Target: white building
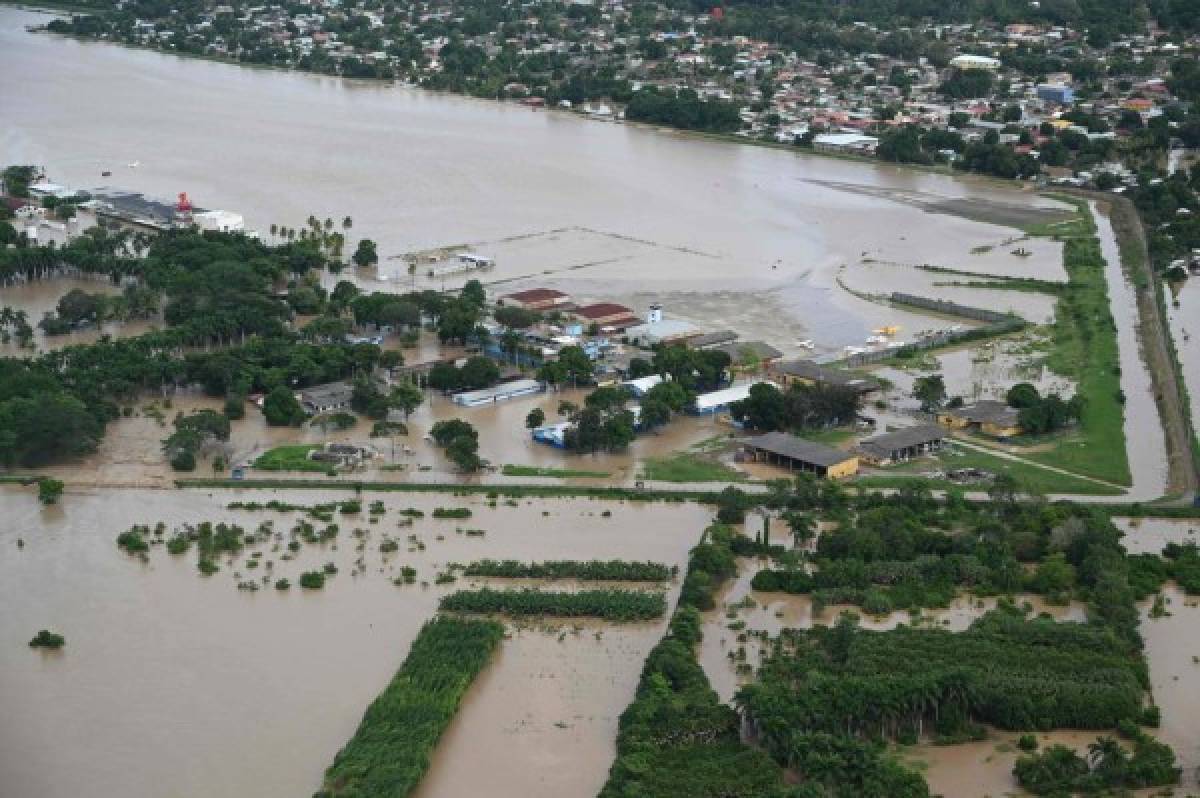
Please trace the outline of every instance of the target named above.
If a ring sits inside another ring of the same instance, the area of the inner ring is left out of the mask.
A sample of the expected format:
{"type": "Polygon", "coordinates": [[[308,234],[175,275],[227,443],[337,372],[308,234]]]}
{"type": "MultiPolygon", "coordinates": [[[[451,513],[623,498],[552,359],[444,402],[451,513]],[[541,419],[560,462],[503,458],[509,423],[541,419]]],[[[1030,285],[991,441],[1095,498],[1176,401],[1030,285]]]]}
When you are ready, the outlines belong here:
{"type": "Polygon", "coordinates": [[[963,54],[951,59],[950,66],[959,70],[982,69],[992,71],[996,70],[1002,65],[999,59],[983,56],[967,54],[963,54]]]}
{"type": "Polygon", "coordinates": [[[697,396],[693,406],[694,413],[704,415],[717,413],[726,411],[730,404],[749,398],[751,388],[755,385],[763,383],[774,384],[767,381],[760,380],[758,381],[736,384],[726,388],[697,396]]]}
{"type": "Polygon", "coordinates": [[[545,391],[544,383],[531,379],[519,379],[484,389],[460,393],[453,396],[453,401],[461,406],[472,407],[495,403],[513,398],[535,394],[545,391]]]}
{"type": "Polygon", "coordinates": [[[813,148],[819,151],[845,153],[873,154],[879,143],[879,138],[858,133],[836,133],[816,135],[813,140],[813,148]]]}
{"type": "Polygon", "coordinates": [[[220,232],[244,232],[244,220],[242,215],[233,212],[221,210],[212,210],[194,213],[192,217],[192,222],[202,230],[220,232]]]}

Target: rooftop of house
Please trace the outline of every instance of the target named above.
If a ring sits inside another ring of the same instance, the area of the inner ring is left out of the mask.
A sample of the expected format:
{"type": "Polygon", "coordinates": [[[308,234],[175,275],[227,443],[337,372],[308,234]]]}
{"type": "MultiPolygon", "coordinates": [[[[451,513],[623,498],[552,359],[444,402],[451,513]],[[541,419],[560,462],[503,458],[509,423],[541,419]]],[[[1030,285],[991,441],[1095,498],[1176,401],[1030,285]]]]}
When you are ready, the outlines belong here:
{"type": "Polygon", "coordinates": [[[760,341],[739,341],[712,347],[713,350],[727,353],[734,365],[743,365],[759,363],[770,360],[776,360],[782,356],[782,352],[770,345],[760,341]]]}
{"type": "Polygon", "coordinates": [[[739,336],[736,332],[729,330],[722,330],[695,336],[689,343],[691,347],[696,349],[731,343],[737,340],[739,336]]]}
{"type": "Polygon", "coordinates": [[[786,432],[772,432],[763,435],[743,440],[744,445],[757,450],[764,451],[783,457],[823,467],[829,467],[837,465],[853,458],[853,454],[804,439],[786,432]]]}
{"type": "Polygon", "coordinates": [[[1011,426],[1017,423],[1019,414],[1017,409],[1013,408],[1002,402],[995,400],[981,400],[976,403],[942,411],[951,416],[964,419],[972,423],[989,424],[994,424],[1002,426],[1011,426]]]}
{"type": "Polygon", "coordinates": [[[923,424],[881,434],[861,441],[860,448],[869,453],[887,456],[893,451],[943,440],[946,436],[946,430],[934,424],[923,424]]]}
{"type": "Polygon", "coordinates": [[[854,388],[863,393],[878,389],[879,383],[872,378],[866,377],[820,365],[810,360],[794,360],[776,364],[772,369],[785,376],[834,385],[854,388]]]}
{"type": "Polygon", "coordinates": [[[343,400],[348,398],[353,392],[353,388],[346,382],[341,381],[308,387],[301,390],[303,400],[317,402],[321,400],[336,399],[343,400]]]}
{"type": "Polygon", "coordinates": [[[535,288],[517,292],[503,296],[502,299],[508,299],[523,302],[533,302],[563,299],[568,298],[568,295],[560,291],[544,288],[535,288]]]}
{"type": "Polygon", "coordinates": [[[603,319],[615,316],[633,316],[633,310],[617,303],[600,302],[579,307],[574,311],[576,315],[592,320],[596,320],[603,319]]]}

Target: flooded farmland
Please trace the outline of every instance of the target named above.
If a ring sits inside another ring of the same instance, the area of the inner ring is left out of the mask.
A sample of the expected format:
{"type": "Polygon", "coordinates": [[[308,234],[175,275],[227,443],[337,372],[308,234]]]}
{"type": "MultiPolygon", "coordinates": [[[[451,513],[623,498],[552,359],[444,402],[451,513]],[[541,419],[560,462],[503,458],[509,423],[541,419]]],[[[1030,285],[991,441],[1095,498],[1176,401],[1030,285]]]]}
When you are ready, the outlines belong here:
{"type": "MultiPolygon", "coordinates": [[[[267,492],[68,491],[60,506],[42,509],[28,489],[0,489],[0,506],[9,522],[0,526],[0,693],[6,719],[0,726],[0,766],[7,794],[45,796],[310,795],[336,751],[350,738],[366,707],[399,667],[420,625],[433,614],[438,597],[455,586],[431,584],[448,563],[483,558],[639,558],[681,566],[709,516],[698,505],[633,505],[579,501],[547,501],[489,508],[481,498],[380,494],[388,510],[377,524],[338,515],[341,531],[335,543],[307,545],[290,561],[263,545],[260,569],[249,569],[249,551],[207,579],[197,572],[194,554],[173,557],[157,545],[144,564],[117,549],[114,537],[132,523],[226,521],[252,528],[269,519],[283,533],[299,515],[224,509],[234,499],[266,501],[267,492]],[[293,586],[300,571],[333,562],[339,571],[320,592],[293,586]],[[53,628],[67,637],[64,651],[42,654],[24,645],[38,628],[53,628]],[[237,590],[238,581],[252,580],[265,568],[272,578],[291,577],[292,590],[237,590]],[[470,506],[470,521],[433,520],[427,515],[437,506],[470,506]],[[417,583],[398,587],[391,583],[401,564],[417,568],[417,583]],[[399,527],[399,508],[422,508],[427,518],[399,527]],[[378,552],[385,533],[403,544],[394,555],[378,552]],[[485,530],[482,536],[456,532],[465,526],[485,530]],[[352,535],[351,527],[367,528],[365,540],[352,535]]],[[[488,786],[496,795],[591,795],[602,782],[613,754],[617,716],[630,700],[644,656],[661,635],[664,622],[620,629],[564,627],[565,637],[533,629],[517,631],[460,710],[470,724],[453,727],[446,743],[475,750],[537,749],[544,761],[573,761],[569,772],[551,777],[510,766],[489,772],[488,786]]],[[[423,797],[464,795],[462,778],[438,758],[423,797]]],[[[274,496],[293,503],[343,500],[352,494],[282,491],[274,496]]]]}
{"type": "MultiPolygon", "coordinates": [[[[860,627],[874,631],[885,631],[901,625],[918,623],[957,632],[966,630],[973,621],[998,605],[995,598],[980,599],[964,595],[957,598],[948,607],[925,609],[917,617],[906,611],[896,611],[880,616],[870,616],[855,606],[837,605],[814,608],[811,596],[755,591],[751,586],[753,576],[765,565],[760,560],[739,559],[738,577],[722,588],[717,597],[717,607],[705,615],[705,636],[700,645],[699,658],[711,683],[722,701],[731,702],[739,687],[753,677],[747,666],[757,668],[764,649],[764,638],[776,638],[783,629],[806,629],[818,625],[833,625],[843,612],[853,612],[860,617],[860,627]]],[[[1015,597],[1018,606],[1026,605],[1033,614],[1046,613],[1061,621],[1086,621],[1086,608],[1076,601],[1062,606],[1048,604],[1036,595],[1019,595],[1015,597]]]]}

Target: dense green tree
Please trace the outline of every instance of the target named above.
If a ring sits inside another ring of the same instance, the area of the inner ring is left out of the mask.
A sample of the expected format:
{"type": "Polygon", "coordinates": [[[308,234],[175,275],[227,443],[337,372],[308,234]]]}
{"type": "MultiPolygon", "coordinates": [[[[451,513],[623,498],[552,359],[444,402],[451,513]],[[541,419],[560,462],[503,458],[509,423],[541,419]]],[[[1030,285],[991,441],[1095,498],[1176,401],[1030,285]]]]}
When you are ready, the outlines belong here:
{"type": "Polygon", "coordinates": [[[292,390],[284,386],[278,386],[265,396],[262,407],[265,418],[269,426],[298,426],[304,421],[305,415],[304,411],[292,390]]]}
{"type": "Polygon", "coordinates": [[[356,265],[363,268],[377,264],[379,259],[377,254],[375,242],[369,239],[361,239],[358,244],[351,258],[356,265]]]}

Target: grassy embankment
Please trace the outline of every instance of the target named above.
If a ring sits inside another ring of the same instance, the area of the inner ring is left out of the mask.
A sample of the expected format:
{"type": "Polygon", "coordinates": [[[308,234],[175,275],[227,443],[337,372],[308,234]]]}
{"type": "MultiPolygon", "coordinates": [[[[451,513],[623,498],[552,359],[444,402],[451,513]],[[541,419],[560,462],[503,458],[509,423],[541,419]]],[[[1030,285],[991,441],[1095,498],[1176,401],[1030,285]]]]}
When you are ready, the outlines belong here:
{"type": "Polygon", "coordinates": [[[1104,260],[1095,233],[1095,224],[1085,201],[1072,199],[1079,216],[1068,222],[1028,229],[1031,235],[1051,235],[1064,241],[1064,266],[1068,275],[1068,289],[1059,295],[1047,364],[1053,372],[1075,379],[1078,393],[1085,397],[1086,403],[1078,428],[1064,434],[1056,446],[1027,454],[1029,459],[1128,487],[1131,483],[1124,430],[1124,417],[1116,327],[1110,308],[1104,260]]]}
{"type": "Polygon", "coordinates": [[[505,464],[501,470],[502,475],[517,477],[536,477],[570,479],[575,478],[606,478],[610,476],[609,472],[601,471],[583,470],[510,464],[505,464]]]}
{"type": "Polygon", "coordinates": [[[26,486],[39,483],[44,477],[40,476],[22,475],[6,475],[0,474],[0,484],[17,484],[26,486]]]}
{"type": "Polygon", "coordinates": [[[337,755],[326,773],[322,790],[317,793],[317,798],[334,798],[338,796],[406,796],[415,789],[428,768],[431,755],[442,733],[452,720],[462,698],[504,637],[503,625],[492,621],[440,617],[426,623],[413,643],[408,656],[390,684],[369,707],[353,737],[337,755]]]}
{"type": "MultiPolygon", "coordinates": [[[[935,460],[918,460],[888,468],[885,474],[874,474],[857,479],[854,484],[864,488],[895,488],[900,481],[913,478],[921,472],[933,469],[956,469],[975,468],[994,474],[1005,474],[1013,477],[1024,489],[1034,493],[1045,494],[1122,495],[1122,491],[1093,481],[1050,470],[1034,465],[963,447],[953,447],[943,451],[935,460]]],[[[987,485],[964,485],[940,479],[922,479],[933,490],[985,490],[987,485]]]]}
{"type": "Polygon", "coordinates": [[[687,451],[661,457],[646,458],[642,463],[641,479],[664,482],[692,483],[711,482],[740,482],[749,479],[746,475],[702,453],[687,451]]]}
{"type": "Polygon", "coordinates": [[[267,471],[293,471],[316,472],[324,473],[329,471],[331,467],[328,463],[319,463],[308,458],[308,453],[320,447],[316,444],[294,444],[279,446],[271,449],[258,457],[253,464],[254,468],[267,471]]]}
{"type": "MultiPolygon", "coordinates": [[[[1104,260],[1096,237],[1096,226],[1085,200],[1053,194],[1054,199],[1073,205],[1077,213],[1070,219],[1027,226],[1024,230],[1030,236],[1051,237],[1064,243],[1064,266],[1069,281],[1064,285],[1033,279],[989,275],[983,280],[985,287],[1024,291],[1040,291],[1058,297],[1054,324],[1050,327],[1050,349],[1045,363],[1054,373],[1074,379],[1078,390],[1088,401],[1079,426],[1054,438],[1052,447],[1022,455],[1031,460],[1123,486],[1132,484],[1125,444],[1119,361],[1115,324],[1110,309],[1104,260]]],[[[1082,491],[1069,490],[1062,483],[1065,478],[1055,476],[1047,491],[1097,493],[1097,485],[1082,491]]],[[[1036,484],[1044,484],[1049,477],[1030,471],[1036,484]]],[[[1007,472],[1018,466],[1010,464],[998,469],[1007,472]]]]}

